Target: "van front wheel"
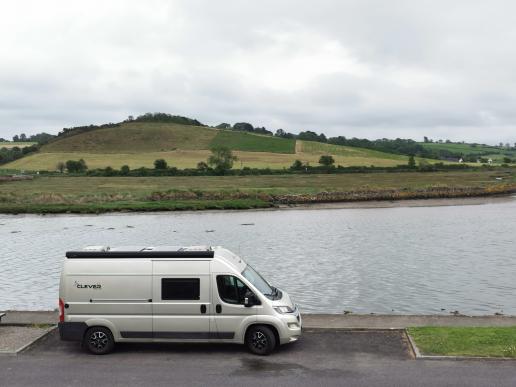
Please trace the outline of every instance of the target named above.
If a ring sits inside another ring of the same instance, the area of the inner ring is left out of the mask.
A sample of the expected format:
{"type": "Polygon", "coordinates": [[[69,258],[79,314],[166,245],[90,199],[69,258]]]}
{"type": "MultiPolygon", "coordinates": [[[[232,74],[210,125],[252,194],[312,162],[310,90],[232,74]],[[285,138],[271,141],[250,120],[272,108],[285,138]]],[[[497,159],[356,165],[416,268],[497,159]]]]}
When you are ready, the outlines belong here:
{"type": "Polygon", "coordinates": [[[250,351],[255,354],[260,355],[269,355],[274,349],[276,345],[276,339],[274,334],[271,329],[265,326],[253,326],[249,328],[246,334],[245,342],[250,351]]]}
{"type": "Polygon", "coordinates": [[[84,337],[83,343],[83,347],[92,353],[97,355],[101,355],[106,354],[112,351],[114,347],[114,339],[112,334],[110,330],[106,328],[102,327],[92,327],[87,330],[84,337]]]}

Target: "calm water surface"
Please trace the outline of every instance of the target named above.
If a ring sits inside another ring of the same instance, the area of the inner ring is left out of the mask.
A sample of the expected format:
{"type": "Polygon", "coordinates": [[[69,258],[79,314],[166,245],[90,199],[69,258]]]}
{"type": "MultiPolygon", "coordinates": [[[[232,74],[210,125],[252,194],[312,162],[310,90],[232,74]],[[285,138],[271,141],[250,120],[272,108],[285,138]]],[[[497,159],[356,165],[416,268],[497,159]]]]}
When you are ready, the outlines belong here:
{"type": "Polygon", "coordinates": [[[497,203],[468,206],[354,209],[309,209],[273,211],[136,214],[77,216],[16,216],[0,215],[0,309],[39,310],[55,309],[58,295],[59,274],[66,250],[72,250],[88,245],[200,245],[222,245],[240,254],[273,284],[288,291],[305,312],[340,313],[347,310],[357,313],[447,313],[457,310],[467,314],[491,314],[498,312],[516,315],[516,199],[497,203]]]}

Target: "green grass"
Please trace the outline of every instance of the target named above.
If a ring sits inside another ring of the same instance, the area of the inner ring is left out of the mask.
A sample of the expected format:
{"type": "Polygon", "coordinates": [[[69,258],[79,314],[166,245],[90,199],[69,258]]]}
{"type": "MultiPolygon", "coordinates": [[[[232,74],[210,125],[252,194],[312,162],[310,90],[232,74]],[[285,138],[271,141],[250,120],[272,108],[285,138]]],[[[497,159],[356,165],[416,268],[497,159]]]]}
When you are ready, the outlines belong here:
{"type": "Polygon", "coordinates": [[[226,146],[233,150],[252,152],[288,153],[292,154],[295,153],[295,140],[291,139],[285,139],[276,137],[252,134],[250,133],[224,130],[218,132],[211,142],[210,146],[226,146]]]}
{"type": "Polygon", "coordinates": [[[0,213],[18,214],[25,213],[51,214],[66,213],[94,213],[117,212],[138,212],[173,211],[198,210],[227,210],[244,209],[267,208],[272,206],[271,203],[257,199],[235,199],[233,200],[185,200],[163,201],[148,201],[144,202],[130,201],[118,201],[98,203],[72,204],[60,204],[56,203],[42,204],[14,205],[8,205],[0,204],[0,213]]]}
{"type": "MultiPolygon", "coordinates": [[[[498,193],[505,187],[516,187],[516,171],[506,172],[502,183],[494,179],[502,172],[483,172],[397,173],[364,173],[333,175],[324,174],[318,175],[233,176],[113,177],[36,176],[33,180],[0,182],[0,212],[8,213],[85,212],[125,211],[146,211],[188,209],[229,208],[251,208],[272,206],[270,196],[293,195],[315,195],[321,192],[358,192],[356,199],[361,200],[360,191],[368,194],[378,192],[386,194],[376,199],[387,198],[392,192],[395,198],[405,199],[425,197],[425,193],[436,189],[453,190],[480,188],[492,193],[498,193]],[[158,200],[151,199],[155,192],[163,193],[163,197],[158,200]]],[[[363,200],[368,200],[369,196],[364,196],[363,200]]]]}
{"type": "Polygon", "coordinates": [[[178,149],[192,150],[203,149],[209,149],[209,144],[218,132],[209,128],[184,125],[160,123],[125,123],[118,127],[99,129],[63,138],[50,143],[42,147],[41,153],[74,152],[110,154],[111,153],[139,153],[172,151],[178,149]]]}
{"type": "Polygon", "coordinates": [[[516,358],[516,327],[420,327],[416,328],[409,328],[408,332],[414,340],[419,350],[425,355],[464,356],[507,357],[516,358]]]}
{"type": "Polygon", "coordinates": [[[400,161],[400,164],[405,164],[409,156],[395,154],[391,154],[368,149],[362,148],[335,145],[309,141],[299,141],[302,152],[318,154],[328,154],[340,156],[369,158],[373,159],[377,158],[381,158],[400,161]]]}

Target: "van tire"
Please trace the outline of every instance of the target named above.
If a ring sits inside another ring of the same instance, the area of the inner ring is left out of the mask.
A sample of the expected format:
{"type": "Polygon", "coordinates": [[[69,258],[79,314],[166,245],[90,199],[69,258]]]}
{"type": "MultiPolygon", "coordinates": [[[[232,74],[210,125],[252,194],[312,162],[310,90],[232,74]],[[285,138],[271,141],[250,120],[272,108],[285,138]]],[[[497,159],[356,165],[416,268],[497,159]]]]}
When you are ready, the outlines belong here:
{"type": "Polygon", "coordinates": [[[269,327],[261,325],[251,326],[246,332],[245,343],[250,351],[255,354],[259,355],[264,356],[268,355],[272,353],[276,346],[276,339],[273,331],[269,327]]]}
{"type": "Polygon", "coordinates": [[[114,339],[112,333],[108,328],[102,327],[91,327],[85,333],[82,345],[87,350],[91,353],[98,355],[102,355],[110,353],[113,349],[115,344],[114,339]]]}

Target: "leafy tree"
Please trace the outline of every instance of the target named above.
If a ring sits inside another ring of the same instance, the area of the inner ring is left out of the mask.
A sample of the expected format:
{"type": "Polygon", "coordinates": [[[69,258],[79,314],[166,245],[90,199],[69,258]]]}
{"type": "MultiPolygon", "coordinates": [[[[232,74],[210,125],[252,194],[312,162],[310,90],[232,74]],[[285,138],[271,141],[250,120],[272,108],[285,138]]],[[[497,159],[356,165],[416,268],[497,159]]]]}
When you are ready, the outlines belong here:
{"type": "Polygon", "coordinates": [[[508,164],[512,162],[510,161],[512,161],[510,157],[504,157],[503,159],[503,163],[508,164]]]}
{"type": "Polygon", "coordinates": [[[416,165],[416,164],[415,160],[414,155],[410,155],[408,161],[408,165],[410,168],[414,168],[416,165]]]}
{"type": "Polygon", "coordinates": [[[133,121],[140,122],[160,122],[173,123],[185,125],[206,126],[197,120],[186,117],[173,115],[165,113],[147,113],[139,116],[133,121]]]}
{"type": "Polygon", "coordinates": [[[304,168],[304,166],[302,162],[300,160],[296,159],[292,165],[291,164],[290,169],[295,170],[300,170],[304,168]]]}
{"type": "Polygon", "coordinates": [[[233,130],[239,131],[252,132],[254,131],[254,127],[250,123],[242,122],[238,122],[240,123],[235,123],[233,126],[233,130]]]}
{"type": "Polygon", "coordinates": [[[160,170],[166,170],[168,166],[167,162],[163,159],[158,159],[154,161],[154,165],[155,169],[160,170]]]}
{"type": "Polygon", "coordinates": [[[197,164],[197,169],[204,172],[208,170],[209,168],[208,164],[206,162],[202,161],[197,164]]]}
{"type": "Polygon", "coordinates": [[[68,160],[66,163],[66,169],[67,169],[69,173],[81,173],[85,172],[88,168],[84,160],[82,159],[81,159],[77,161],[73,160],[68,160]]]}
{"type": "Polygon", "coordinates": [[[111,176],[115,175],[115,171],[111,166],[107,166],[104,171],[104,175],[107,176],[111,176]]]}
{"type": "Polygon", "coordinates": [[[128,175],[130,171],[130,167],[127,165],[123,165],[120,170],[121,174],[125,176],[127,176],[128,175]]]}
{"type": "Polygon", "coordinates": [[[214,167],[215,171],[219,174],[224,174],[224,172],[229,170],[233,167],[233,163],[237,160],[237,156],[233,155],[231,150],[226,147],[223,146],[219,147],[215,147],[211,149],[212,155],[209,156],[208,160],[208,164],[214,167]]]}
{"type": "Polygon", "coordinates": [[[63,173],[66,167],[65,163],[61,161],[57,163],[56,168],[60,173],[63,173]]]}
{"type": "Polygon", "coordinates": [[[51,139],[55,137],[56,136],[44,132],[29,136],[27,140],[27,141],[36,142],[39,144],[44,144],[48,143],[51,139]]]}
{"type": "Polygon", "coordinates": [[[278,137],[291,139],[295,138],[295,135],[291,133],[289,133],[280,128],[275,132],[274,136],[278,137]]]}
{"type": "Polygon", "coordinates": [[[318,134],[312,131],[303,131],[305,132],[300,132],[297,137],[298,139],[307,141],[326,142],[327,142],[327,140],[326,136],[322,133],[318,135],[318,134]]]}
{"type": "Polygon", "coordinates": [[[18,142],[20,141],[20,137],[18,135],[14,135],[13,138],[13,142],[18,142]]]}
{"type": "Polygon", "coordinates": [[[319,164],[324,165],[322,166],[328,167],[332,166],[335,162],[334,158],[330,155],[322,155],[319,160],[319,164]]]}
{"type": "Polygon", "coordinates": [[[272,132],[268,130],[264,127],[258,127],[254,128],[254,133],[256,133],[266,135],[272,136],[273,134],[272,132]]]}
{"type": "Polygon", "coordinates": [[[231,125],[227,123],[222,123],[218,125],[215,127],[218,129],[231,129],[231,125]]]}
{"type": "Polygon", "coordinates": [[[429,141],[428,137],[426,136],[424,136],[424,143],[428,143],[429,141]]]}

